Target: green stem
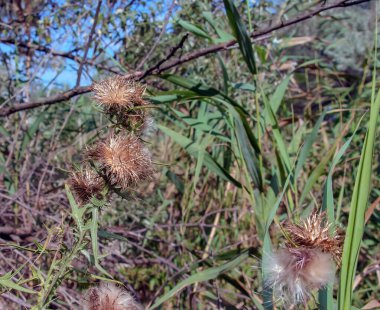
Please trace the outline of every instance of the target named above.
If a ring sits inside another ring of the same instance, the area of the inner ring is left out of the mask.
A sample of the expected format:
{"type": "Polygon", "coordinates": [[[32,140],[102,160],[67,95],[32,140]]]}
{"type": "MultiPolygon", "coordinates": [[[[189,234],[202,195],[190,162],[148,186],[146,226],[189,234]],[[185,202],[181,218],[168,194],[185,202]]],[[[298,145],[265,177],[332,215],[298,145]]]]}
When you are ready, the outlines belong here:
{"type": "Polygon", "coordinates": [[[84,233],[79,236],[79,237],[73,248],[63,261],[59,264],[59,271],[55,274],[43,295],[41,300],[37,306],[37,309],[44,309],[44,306],[50,302],[51,296],[56,285],[64,276],[66,274],[68,267],[71,263],[71,261],[75,258],[77,254],[83,246],[83,242],[85,234],[84,233]]]}

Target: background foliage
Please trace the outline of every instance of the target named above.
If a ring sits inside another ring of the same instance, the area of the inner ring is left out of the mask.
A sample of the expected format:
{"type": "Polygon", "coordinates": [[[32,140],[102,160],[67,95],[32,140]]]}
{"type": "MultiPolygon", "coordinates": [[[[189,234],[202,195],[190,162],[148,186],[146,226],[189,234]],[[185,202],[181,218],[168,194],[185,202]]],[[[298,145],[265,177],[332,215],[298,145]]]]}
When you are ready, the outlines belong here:
{"type": "MultiPolygon", "coordinates": [[[[56,94],[73,87],[85,85],[115,73],[127,74],[148,69],[165,59],[187,32],[188,37],[172,58],[235,38],[239,41],[227,50],[205,56],[144,79],[151,103],[154,122],[146,138],[156,164],[153,182],[139,186],[126,200],[116,197],[103,208],[99,221],[99,250],[101,266],[113,277],[125,285],[148,308],[183,309],[259,309],[272,307],[265,294],[259,262],[272,245],[275,249],[284,242],[279,223],[286,220],[298,221],[316,208],[326,209],[330,217],[341,230],[346,229],[358,166],[370,117],[369,108],[374,103],[380,80],[373,77],[379,66],[379,60],[374,54],[376,16],[379,12],[374,1],[325,12],[311,19],[266,35],[249,44],[247,34],[267,24],[289,19],[318,5],[318,1],[235,1],[236,9],[231,1],[103,1],[96,17],[97,1],[1,1],[0,46],[0,109],[56,94]],[[93,37],[90,31],[96,19],[93,37]]],[[[67,256],[76,239],[72,205],[68,200],[65,189],[68,170],[81,162],[81,149],[103,135],[108,122],[87,94],[63,102],[13,114],[0,120],[0,277],[1,303],[8,309],[20,307],[30,308],[41,300],[46,285],[67,256]]],[[[365,223],[354,283],[353,306],[379,305],[379,149],[378,139],[373,141],[375,155],[372,165],[371,189],[365,213],[365,223]]],[[[49,307],[63,309],[80,308],[83,290],[106,276],[94,263],[92,247],[78,253],[73,261],[68,263],[64,281],[57,284],[49,307]]],[[[336,303],[337,285],[333,294],[336,303]]],[[[317,307],[311,302],[310,309],[317,307]]]]}

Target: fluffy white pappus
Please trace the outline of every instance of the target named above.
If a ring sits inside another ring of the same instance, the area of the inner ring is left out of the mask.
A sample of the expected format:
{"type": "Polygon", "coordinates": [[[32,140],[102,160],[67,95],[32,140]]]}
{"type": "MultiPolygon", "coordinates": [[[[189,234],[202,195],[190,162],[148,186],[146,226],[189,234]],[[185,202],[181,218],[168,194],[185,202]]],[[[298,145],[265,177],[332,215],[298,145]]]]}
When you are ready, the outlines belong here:
{"type": "Polygon", "coordinates": [[[126,291],[122,288],[112,283],[102,283],[97,287],[93,287],[88,290],[85,297],[85,302],[83,310],[143,310],[143,307],[135,301],[135,299],[126,291]]]}
{"type": "Polygon", "coordinates": [[[147,116],[144,123],[142,135],[145,137],[151,137],[157,130],[157,126],[155,121],[154,118],[147,116]]]}
{"type": "Polygon", "coordinates": [[[273,291],[273,295],[275,303],[283,304],[288,307],[292,305],[303,304],[309,300],[313,291],[323,288],[329,283],[333,283],[335,275],[335,265],[331,253],[325,253],[318,249],[300,248],[285,248],[273,253],[263,261],[262,266],[265,277],[265,287],[270,287],[273,291]]]}

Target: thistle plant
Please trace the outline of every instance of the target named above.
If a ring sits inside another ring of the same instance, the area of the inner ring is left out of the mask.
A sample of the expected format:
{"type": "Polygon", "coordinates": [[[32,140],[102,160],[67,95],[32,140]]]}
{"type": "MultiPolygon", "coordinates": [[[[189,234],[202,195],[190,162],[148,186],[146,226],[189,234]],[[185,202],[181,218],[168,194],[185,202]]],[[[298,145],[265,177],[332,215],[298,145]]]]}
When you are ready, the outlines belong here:
{"type": "MultiPolygon", "coordinates": [[[[71,246],[68,253],[64,253],[64,259],[53,263],[49,272],[52,276],[45,283],[40,293],[39,304],[36,309],[42,309],[50,303],[57,287],[69,273],[71,264],[81,251],[86,251],[90,243],[95,267],[102,273],[110,277],[112,276],[100,266],[97,239],[97,233],[100,209],[109,203],[110,196],[114,193],[124,197],[123,193],[150,178],[153,172],[151,154],[141,139],[146,127],[148,114],[143,107],[148,104],[143,98],[145,88],[136,82],[116,76],[94,84],[93,89],[94,93],[93,97],[101,108],[102,112],[109,117],[112,125],[105,139],[101,139],[90,145],[83,152],[84,161],[80,168],[71,172],[68,182],[67,192],[72,209],[72,215],[76,225],[74,229],[75,242],[71,246]],[[140,110],[135,112],[136,107],[140,110]]],[[[137,310],[141,308],[128,293],[112,284],[102,284],[98,287],[88,289],[85,309],[94,310],[106,309],[111,310],[137,310]]]]}
{"type": "Polygon", "coordinates": [[[69,181],[70,186],[72,190],[75,194],[78,200],[81,204],[85,204],[89,202],[92,197],[97,195],[103,190],[104,186],[104,180],[89,167],[83,167],[80,171],[72,172],[69,181]]]}
{"type": "Polygon", "coordinates": [[[112,131],[105,140],[101,140],[88,147],[84,154],[85,159],[91,162],[91,166],[92,172],[87,169],[85,173],[74,173],[70,181],[75,192],[79,200],[95,194],[102,191],[101,185],[107,188],[117,188],[125,191],[132,187],[149,178],[153,173],[151,156],[149,151],[142,142],[140,138],[146,128],[148,114],[143,107],[148,103],[142,98],[146,88],[134,81],[126,79],[121,76],[115,76],[93,84],[94,98],[100,107],[102,112],[107,115],[113,124],[112,131]],[[104,182],[100,182],[99,178],[102,178],[104,182]]]}
{"type": "Polygon", "coordinates": [[[105,114],[108,115],[113,123],[135,133],[137,135],[143,133],[149,123],[149,119],[146,107],[147,102],[143,97],[145,91],[145,87],[135,81],[129,80],[121,76],[115,76],[96,83],[95,82],[92,88],[94,93],[94,99],[105,114]]]}
{"type": "Polygon", "coordinates": [[[101,141],[87,151],[87,158],[97,163],[104,175],[108,183],[113,186],[120,187],[123,191],[149,178],[152,172],[152,164],[150,152],[136,136],[132,134],[126,136],[118,135],[113,135],[105,141],[101,141]]]}
{"type": "Polygon", "coordinates": [[[144,308],[139,304],[138,304],[132,296],[127,292],[123,289],[111,283],[103,283],[97,287],[90,288],[87,293],[85,300],[84,310],[141,310],[144,308]]]}
{"type": "Polygon", "coordinates": [[[331,224],[326,222],[325,213],[319,214],[315,212],[300,224],[288,224],[284,227],[284,231],[286,239],[285,246],[279,249],[271,255],[269,260],[263,263],[264,272],[267,274],[266,285],[272,288],[274,297],[277,302],[281,302],[288,307],[299,304],[306,304],[312,295],[313,291],[323,288],[334,281],[336,265],[340,267],[342,251],[342,236],[335,230],[333,230],[331,224]]]}

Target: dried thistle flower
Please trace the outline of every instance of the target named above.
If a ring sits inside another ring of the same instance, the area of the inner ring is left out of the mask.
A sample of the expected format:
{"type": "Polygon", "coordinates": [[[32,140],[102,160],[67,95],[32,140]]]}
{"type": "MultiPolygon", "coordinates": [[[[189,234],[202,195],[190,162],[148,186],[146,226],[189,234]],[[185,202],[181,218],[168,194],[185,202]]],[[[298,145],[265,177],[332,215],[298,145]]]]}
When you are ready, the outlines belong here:
{"type": "Polygon", "coordinates": [[[85,167],[80,171],[76,172],[72,172],[71,176],[69,180],[69,184],[80,202],[80,203],[84,204],[88,202],[93,196],[99,194],[104,188],[104,183],[102,178],[89,168],[85,167]]]}
{"type": "Polygon", "coordinates": [[[300,248],[283,248],[272,254],[263,264],[263,270],[267,277],[265,280],[266,285],[272,288],[277,303],[284,303],[287,307],[298,304],[306,303],[309,299],[311,295],[311,291],[323,288],[329,283],[334,281],[335,267],[331,253],[323,253],[320,249],[300,248]]]}
{"type": "Polygon", "coordinates": [[[315,212],[300,224],[288,224],[285,229],[289,236],[291,242],[288,242],[287,246],[295,246],[309,248],[318,248],[323,252],[330,253],[339,267],[341,263],[342,249],[342,236],[335,230],[331,232],[331,224],[327,222],[325,212],[319,214],[315,212]]]}
{"type": "Polygon", "coordinates": [[[125,190],[147,179],[151,176],[153,170],[150,152],[136,136],[130,134],[126,137],[120,136],[114,136],[103,142],[97,143],[94,148],[90,149],[88,152],[88,157],[93,160],[99,162],[100,168],[104,170],[107,177],[111,184],[118,186],[122,189],[125,190]]]}
{"type": "Polygon", "coordinates": [[[100,286],[91,288],[88,291],[85,298],[85,304],[83,310],[141,310],[144,308],[139,304],[138,304],[132,296],[127,292],[123,289],[119,287],[114,284],[108,283],[102,283],[100,286]]]}
{"type": "Polygon", "coordinates": [[[342,253],[342,238],[336,230],[331,231],[331,225],[327,222],[325,213],[314,213],[300,224],[289,224],[285,226],[285,232],[287,238],[286,247],[279,250],[271,255],[269,260],[263,262],[263,268],[267,277],[266,281],[266,285],[272,287],[275,298],[288,306],[306,302],[310,297],[313,290],[321,289],[326,286],[334,280],[335,270],[334,260],[339,265],[342,253]]]}
{"type": "Polygon", "coordinates": [[[93,87],[94,95],[94,99],[104,108],[107,113],[116,114],[121,111],[125,109],[129,109],[137,106],[141,106],[147,104],[142,97],[145,91],[145,87],[134,81],[127,79],[122,76],[115,76],[99,82],[94,83],[93,87]]]}

